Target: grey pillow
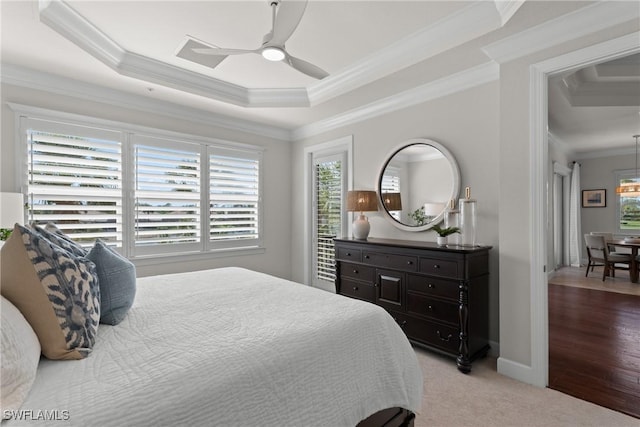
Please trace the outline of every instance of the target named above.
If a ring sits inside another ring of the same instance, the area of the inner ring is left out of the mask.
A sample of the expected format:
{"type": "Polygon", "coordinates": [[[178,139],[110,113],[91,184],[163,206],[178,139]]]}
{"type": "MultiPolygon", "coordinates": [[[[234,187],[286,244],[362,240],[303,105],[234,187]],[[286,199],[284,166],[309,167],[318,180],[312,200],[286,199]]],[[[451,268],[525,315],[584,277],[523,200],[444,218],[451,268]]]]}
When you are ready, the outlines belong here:
{"type": "Polygon", "coordinates": [[[128,260],[109,247],[98,238],[86,257],[95,263],[100,290],[101,300],[100,323],[116,325],[123,320],[133,303],[135,298],[136,288],[136,273],[135,266],[128,260]]]}

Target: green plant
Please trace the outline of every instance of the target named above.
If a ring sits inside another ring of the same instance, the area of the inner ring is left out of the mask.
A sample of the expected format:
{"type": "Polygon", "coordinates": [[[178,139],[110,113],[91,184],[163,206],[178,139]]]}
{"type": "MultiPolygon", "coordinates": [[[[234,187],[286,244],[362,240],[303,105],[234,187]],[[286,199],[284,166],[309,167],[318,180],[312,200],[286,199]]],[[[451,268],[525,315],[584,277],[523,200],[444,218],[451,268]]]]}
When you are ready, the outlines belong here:
{"type": "Polygon", "coordinates": [[[0,241],[7,241],[13,229],[4,228],[0,228],[0,241]]]}
{"type": "Polygon", "coordinates": [[[445,237],[455,233],[460,233],[460,228],[458,227],[449,227],[443,228],[437,225],[436,225],[431,228],[440,236],[445,237]]]}
{"type": "Polygon", "coordinates": [[[424,225],[425,221],[427,218],[425,214],[424,209],[422,206],[414,211],[407,214],[410,218],[411,218],[416,222],[418,226],[420,226],[424,225]]]}

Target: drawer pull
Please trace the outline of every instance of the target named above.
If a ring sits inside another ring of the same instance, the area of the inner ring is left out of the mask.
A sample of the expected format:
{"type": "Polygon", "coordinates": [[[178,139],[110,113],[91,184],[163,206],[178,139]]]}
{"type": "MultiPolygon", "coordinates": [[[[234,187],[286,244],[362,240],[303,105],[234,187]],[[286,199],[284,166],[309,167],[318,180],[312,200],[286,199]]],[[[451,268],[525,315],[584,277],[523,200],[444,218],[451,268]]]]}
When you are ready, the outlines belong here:
{"type": "Polygon", "coordinates": [[[440,267],[440,265],[436,264],[432,267],[435,269],[439,269],[440,267]]]}
{"type": "Polygon", "coordinates": [[[428,283],[427,287],[430,289],[433,289],[435,287],[432,283],[428,283]]]}
{"type": "Polygon", "coordinates": [[[427,307],[427,311],[433,311],[433,309],[432,305],[428,305],[427,307]]]}
{"type": "Polygon", "coordinates": [[[407,261],[407,265],[411,265],[414,263],[411,261],[407,261]]]}
{"type": "Polygon", "coordinates": [[[452,335],[450,334],[445,338],[442,336],[440,331],[438,330],[437,329],[437,334],[440,340],[447,342],[449,342],[452,337],[452,335]]]}
{"type": "Polygon", "coordinates": [[[351,255],[351,253],[347,252],[346,255],[348,257],[352,256],[351,255]]]}
{"type": "Polygon", "coordinates": [[[353,272],[354,274],[358,274],[358,270],[356,269],[354,269],[353,272]]]}
{"type": "Polygon", "coordinates": [[[356,286],[354,286],[353,289],[354,291],[358,291],[359,288],[356,286]]]}
{"type": "Polygon", "coordinates": [[[365,255],[365,259],[370,259],[370,256],[369,255],[365,255]]]}

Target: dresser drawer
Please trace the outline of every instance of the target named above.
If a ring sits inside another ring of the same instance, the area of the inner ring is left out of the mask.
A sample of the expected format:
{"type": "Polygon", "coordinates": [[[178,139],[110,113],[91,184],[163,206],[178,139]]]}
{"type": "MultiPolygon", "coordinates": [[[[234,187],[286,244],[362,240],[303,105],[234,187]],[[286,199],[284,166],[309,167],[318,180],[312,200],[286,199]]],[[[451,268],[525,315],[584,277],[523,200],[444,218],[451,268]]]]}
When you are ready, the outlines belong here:
{"type": "Polygon", "coordinates": [[[371,302],[375,302],[375,289],[373,285],[348,279],[344,277],[341,282],[340,294],[364,300],[371,302]]]}
{"type": "Polygon", "coordinates": [[[407,297],[407,312],[411,314],[415,314],[454,324],[457,324],[459,320],[459,312],[457,304],[425,296],[409,293],[407,297]]]}
{"type": "Polygon", "coordinates": [[[362,262],[368,264],[378,266],[384,266],[385,268],[389,268],[407,271],[417,271],[418,260],[416,256],[410,256],[384,253],[367,251],[363,251],[362,256],[362,262]]]}
{"type": "Polygon", "coordinates": [[[344,277],[348,277],[373,283],[375,276],[375,268],[363,265],[342,262],[340,265],[340,275],[344,277]]]}
{"type": "Polygon", "coordinates": [[[438,348],[450,354],[457,354],[459,349],[459,331],[457,327],[448,326],[400,313],[394,312],[388,312],[396,321],[408,338],[421,343],[438,348]]]}
{"type": "Polygon", "coordinates": [[[340,260],[350,261],[355,262],[361,262],[362,258],[362,251],[359,249],[347,248],[341,247],[336,248],[336,258],[340,260]]]}
{"type": "Polygon", "coordinates": [[[420,258],[419,269],[420,272],[439,276],[455,278],[459,277],[458,264],[456,261],[431,258],[420,258]]]}
{"type": "Polygon", "coordinates": [[[407,287],[409,291],[419,292],[424,294],[458,300],[459,298],[459,286],[458,281],[441,279],[425,276],[409,274],[407,281],[407,287]]]}

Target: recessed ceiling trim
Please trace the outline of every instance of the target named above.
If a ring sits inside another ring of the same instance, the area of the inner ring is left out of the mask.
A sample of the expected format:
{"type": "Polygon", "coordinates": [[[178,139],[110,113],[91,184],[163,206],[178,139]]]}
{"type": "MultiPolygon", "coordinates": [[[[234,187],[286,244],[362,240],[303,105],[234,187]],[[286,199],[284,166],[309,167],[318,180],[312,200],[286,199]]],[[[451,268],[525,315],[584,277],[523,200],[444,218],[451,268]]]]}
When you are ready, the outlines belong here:
{"type": "Polygon", "coordinates": [[[501,23],[502,25],[506,24],[522,5],[524,4],[525,0],[507,0],[505,1],[495,0],[494,4],[501,18],[501,23]]]}
{"type": "Polygon", "coordinates": [[[460,72],[399,93],[328,118],[293,130],[292,137],[294,141],[314,136],[335,129],[370,119],[408,107],[422,103],[458,92],[499,79],[500,72],[498,63],[491,61],[460,72]]]}
{"type": "Polygon", "coordinates": [[[332,73],[329,77],[313,83],[308,88],[311,105],[316,105],[415,64],[474,39],[489,32],[501,27],[503,20],[492,1],[480,1],[472,4],[451,15],[444,18],[372,54],[342,70],[332,73]]]}
{"type": "Polygon", "coordinates": [[[302,106],[309,105],[305,89],[298,89],[296,98],[290,96],[280,97],[275,93],[269,97],[261,96],[261,105],[249,105],[249,94],[247,88],[218,80],[193,72],[189,71],[125,50],[63,1],[40,0],[39,5],[41,21],[95,58],[99,60],[119,74],[177,89],[240,106],[257,106],[261,107],[270,106],[280,107],[285,106],[302,106]]]}
{"type": "MultiPolygon", "coordinates": [[[[494,2],[477,2],[461,10],[350,66],[313,84],[308,88],[269,88],[250,89],[186,70],[125,50],[103,32],[61,0],[39,0],[41,21],[103,63],[120,74],[147,81],[228,103],[245,107],[304,107],[321,103],[464,43],[500,27],[505,19],[494,2]]],[[[514,5],[519,7],[519,1],[511,1],[514,5]]]]}
{"type": "Polygon", "coordinates": [[[488,57],[500,63],[508,62],[513,60],[592,33],[638,18],[639,12],[637,2],[631,1],[601,1],[558,17],[483,47],[482,49],[488,57]]]}
{"type": "Polygon", "coordinates": [[[279,127],[266,125],[252,121],[175,104],[165,101],[160,101],[139,95],[135,95],[113,89],[82,82],[72,79],[8,64],[2,64],[2,72],[0,79],[2,83],[76,98],[130,109],[138,111],[166,116],[226,129],[288,142],[291,138],[290,131],[279,127]]]}

